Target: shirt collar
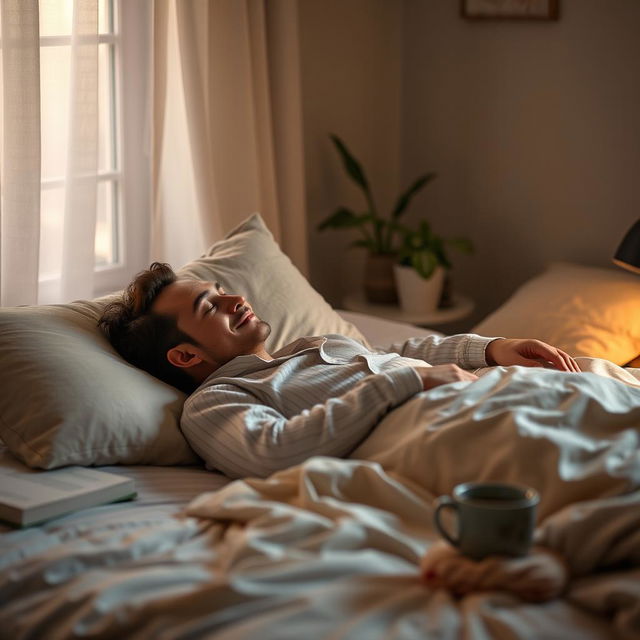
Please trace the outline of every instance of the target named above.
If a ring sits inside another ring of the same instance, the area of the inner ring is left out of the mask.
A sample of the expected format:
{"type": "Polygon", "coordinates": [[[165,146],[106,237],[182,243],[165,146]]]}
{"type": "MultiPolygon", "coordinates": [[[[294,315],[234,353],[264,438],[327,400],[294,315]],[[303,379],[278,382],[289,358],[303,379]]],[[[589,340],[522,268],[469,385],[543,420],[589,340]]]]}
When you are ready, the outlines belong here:
{"type": "Polygon", "coordinates": [[[202,384],[221,377],[238,377],[248,373],[276,366],[285,360],[306,351],[318,349],[323,356],[322,346],[326,343],[327,338],[323,336],[314,336],[312,337],[303,337],[285,346],[273,354],[273,360],[266,360],[254,354],[241,355],[234,358],[217,369],[206,378],[202,384]]]}

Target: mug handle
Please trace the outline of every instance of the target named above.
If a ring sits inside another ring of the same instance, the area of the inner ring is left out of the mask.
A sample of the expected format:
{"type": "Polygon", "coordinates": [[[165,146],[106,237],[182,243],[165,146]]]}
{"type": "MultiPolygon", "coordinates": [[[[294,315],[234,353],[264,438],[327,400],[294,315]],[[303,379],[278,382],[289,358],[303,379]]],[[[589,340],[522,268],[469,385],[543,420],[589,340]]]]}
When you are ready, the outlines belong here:
{"type": "Polygon", "coordinates": [[[453,509],[456,513],[456,517],[459,518],[459,508],[453,499],[445,495],[446,496],[441,496],[435,501],[436,507],[433,516],[433,520],[436,527],[440,534],[450,543],[455,547],[459,547],[460,542],[459,538],[455,538],[448,532],[446,530],[440,520],[440,514],[443,509],[448,508],[453,509]]]}

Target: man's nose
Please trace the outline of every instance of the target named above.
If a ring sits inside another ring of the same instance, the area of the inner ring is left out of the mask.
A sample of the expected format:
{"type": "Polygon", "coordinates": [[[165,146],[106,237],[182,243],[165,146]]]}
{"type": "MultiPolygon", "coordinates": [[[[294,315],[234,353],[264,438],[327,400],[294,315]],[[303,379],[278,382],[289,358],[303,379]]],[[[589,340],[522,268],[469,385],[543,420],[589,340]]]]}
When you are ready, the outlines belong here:
{"type": "Polygon", "coordinates": [[[229,305],[232,311],[232,312],[236,312],[240,308],[245,305],[246,301],[242,295],[227,295],[229,305]]]}

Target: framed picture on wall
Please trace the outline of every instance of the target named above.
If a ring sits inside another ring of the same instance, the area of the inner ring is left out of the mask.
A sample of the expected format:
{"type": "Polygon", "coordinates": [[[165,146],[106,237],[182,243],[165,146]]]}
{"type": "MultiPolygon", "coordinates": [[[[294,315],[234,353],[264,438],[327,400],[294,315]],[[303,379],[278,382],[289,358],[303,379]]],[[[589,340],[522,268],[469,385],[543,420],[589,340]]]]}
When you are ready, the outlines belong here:
{"type": "Polygon", "coordinates": [[[461,14],[465,19],[474,20],[557,20],[559,15],[559,0],[461,0],[461,14]]]}

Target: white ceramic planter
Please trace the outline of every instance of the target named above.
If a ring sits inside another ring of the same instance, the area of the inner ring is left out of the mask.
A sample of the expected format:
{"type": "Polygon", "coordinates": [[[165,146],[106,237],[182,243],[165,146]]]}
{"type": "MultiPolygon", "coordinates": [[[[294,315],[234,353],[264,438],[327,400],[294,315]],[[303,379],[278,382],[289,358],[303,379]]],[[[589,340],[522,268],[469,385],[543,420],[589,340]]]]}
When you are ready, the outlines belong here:
{"type": "Polygon", "coordinates": [[[416,314],[433,312],[437,309],[441,294],[446,270],[441,266],[436,267],[431,277],[427,279],[422,278],[413,268],[395,264],[394,273],[400,304],[403,310],[408,313],[416,314]]]}

